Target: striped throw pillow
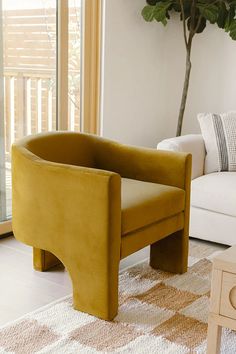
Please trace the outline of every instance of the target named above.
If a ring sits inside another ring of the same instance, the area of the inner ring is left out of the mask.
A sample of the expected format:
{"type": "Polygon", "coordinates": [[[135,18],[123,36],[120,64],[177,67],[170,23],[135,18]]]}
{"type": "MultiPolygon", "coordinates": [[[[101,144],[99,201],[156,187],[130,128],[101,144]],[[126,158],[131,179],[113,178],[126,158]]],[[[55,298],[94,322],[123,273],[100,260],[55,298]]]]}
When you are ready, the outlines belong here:
{"type": "Polygon", "coordinates": [[[206,149],[205,170],[205,175],[212,172],[229,171],[236,171],[236,112],[228,112],[230,113],[218,114],[214,114],[210,113],[206,114],[199,114],[198,119],[205,144],[206,149]]]}

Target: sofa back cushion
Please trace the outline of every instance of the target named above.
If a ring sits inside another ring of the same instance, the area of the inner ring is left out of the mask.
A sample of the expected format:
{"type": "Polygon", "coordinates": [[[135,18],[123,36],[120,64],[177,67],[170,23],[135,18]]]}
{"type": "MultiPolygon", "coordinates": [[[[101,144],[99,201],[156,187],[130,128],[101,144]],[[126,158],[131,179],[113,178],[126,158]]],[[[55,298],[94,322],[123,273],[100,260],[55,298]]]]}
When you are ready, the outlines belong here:
{"type": "Polygon", "coordinates": [[[214,172],[227,171],[236,171],[236,112],[228,112],[230,113],[218,114],[214,114],[210,113],[204,114],[199,114],[198,118],[200,125],[203,138],[205,143],[206,151],[206,156],[205,160],[204,173],[206,174],[214,172]]]}

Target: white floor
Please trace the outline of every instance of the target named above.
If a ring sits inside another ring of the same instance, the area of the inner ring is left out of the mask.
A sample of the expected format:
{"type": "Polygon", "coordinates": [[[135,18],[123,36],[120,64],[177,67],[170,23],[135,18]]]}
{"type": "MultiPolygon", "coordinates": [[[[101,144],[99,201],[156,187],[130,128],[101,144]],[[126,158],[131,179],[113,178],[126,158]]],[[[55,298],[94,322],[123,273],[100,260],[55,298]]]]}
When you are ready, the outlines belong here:
{"type": "MultiPolygon", "coordinates": [[[[33,270],[32,263],[32,252],[31,248],[19,242],[12,236],[4,239],[0,239],[0,326],[38,308],[64,296],[71,294],[72,290],[71,283],[68,273],[62,268],[58,267],[48,272],[37,272],[33,270]]],[[[125,259],[121,262],[120,268],[123,269],[148,257],[149,250],[146,248],[125,259]]]]}

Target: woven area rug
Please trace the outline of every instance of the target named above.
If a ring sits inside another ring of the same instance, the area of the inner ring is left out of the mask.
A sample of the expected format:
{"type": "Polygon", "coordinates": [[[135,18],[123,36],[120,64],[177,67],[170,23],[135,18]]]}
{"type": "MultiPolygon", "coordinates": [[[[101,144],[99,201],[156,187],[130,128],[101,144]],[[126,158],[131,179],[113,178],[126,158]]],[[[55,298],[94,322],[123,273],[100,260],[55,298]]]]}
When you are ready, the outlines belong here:
{"type": "MultiPolygon", "coordinates": [[[[214,255],[220,251],[218,246],[195,242],[191,242],[188,273],[181,275],[176,275],[151,269],[146,262],[135,266],[121,273],[120,278],[120,302],[119,313],[113,322],[107,322],[77,311],[73,310],[71,296],[60,300],[25,316],[18,320],[0,329],[0,353],[28,354],[33,353],[53,353],[58,354],[67,353],[71,354],[78,353],[92,354],[99,353],[122,353],[147,354],[158,353],[162,354],[195,353],[206,353],[207,322],[210,288],[210,280],[212,264],[211,260],[214,255]]],[[[222,353],[232,354],[236,352],[236,333],[229,330],[223,330],[222,353]]]]}

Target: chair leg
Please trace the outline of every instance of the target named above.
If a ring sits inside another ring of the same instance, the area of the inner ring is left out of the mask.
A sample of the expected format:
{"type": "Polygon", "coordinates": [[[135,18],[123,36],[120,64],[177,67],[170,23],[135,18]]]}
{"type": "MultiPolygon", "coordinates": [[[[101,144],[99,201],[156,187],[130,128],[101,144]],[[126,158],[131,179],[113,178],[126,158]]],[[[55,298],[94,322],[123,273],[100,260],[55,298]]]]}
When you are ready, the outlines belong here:
{"type": "Polygon", "coordinates": [[[55,256],[51,253],[47,251],[41,249],[35,248],[33,248],[33,261],[34,269],[38,271],[46,271],[53,267],[57,265],[62,264],[60,260],[55,256]]]}
{"type": "Polygon", "coordinates": [[[163,239],[162,239],[151,245],[150,256],[150,266],[156,269],[160,269],[166,271],[176,273],[183,273],[187,271],[188,261],[188,246],[189,238],[186,234],[185,230],[181,230],[174,233],[163,239]]]}
{"type": "Polygon", "coordinates": [[[74,309],[81,311],[105,320],[111,321],[117,315],[118,309],[118,284],[119,266],[119,262],[114,263],[102,270],[102,271],[94,264],[88,269],[82,266],[72,265],[66,267],[70,274],[73,286],[73,301],[74,309]]]}

